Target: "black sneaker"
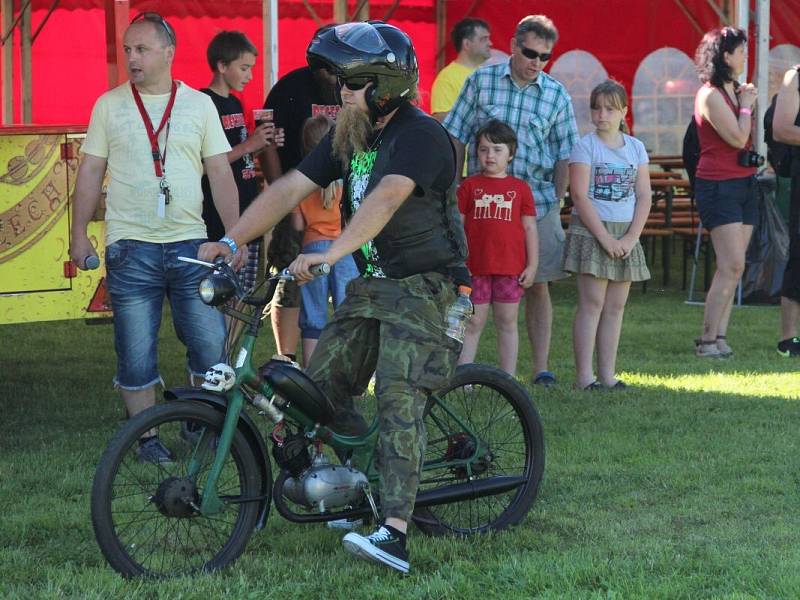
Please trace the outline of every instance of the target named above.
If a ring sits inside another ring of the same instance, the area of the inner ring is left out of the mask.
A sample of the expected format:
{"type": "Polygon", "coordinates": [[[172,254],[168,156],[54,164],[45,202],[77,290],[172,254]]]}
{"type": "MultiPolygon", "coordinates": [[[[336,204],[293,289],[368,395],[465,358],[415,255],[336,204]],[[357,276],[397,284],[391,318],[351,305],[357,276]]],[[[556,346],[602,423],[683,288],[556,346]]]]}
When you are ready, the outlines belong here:
{"type": "Polygon", "coordinates": [[[406,550],[404,536],[392,528],[381,526],[375,532],[368,536],[364,536],[354,532],[348,533],[343,539],[343,544],[346,550],[360,558],[383,564],[405,574],[409,572],[408,554],[406,550]]]}
{"type": "Polygon", "coordinates": [[[800,337],[794,337],[792,338],[786,339],[778,343],[777,348],[777,352],[784,357],[791,357],[800,356],[800,337]]]}
{"type": "Polygon", "coordinates": [[[160,440],[157,436],[141,440],[137,453],[138,462],[142,463],[147,462],[158,465],[169,465],[173,463],[174,457],[170,451],[160,440]]]}

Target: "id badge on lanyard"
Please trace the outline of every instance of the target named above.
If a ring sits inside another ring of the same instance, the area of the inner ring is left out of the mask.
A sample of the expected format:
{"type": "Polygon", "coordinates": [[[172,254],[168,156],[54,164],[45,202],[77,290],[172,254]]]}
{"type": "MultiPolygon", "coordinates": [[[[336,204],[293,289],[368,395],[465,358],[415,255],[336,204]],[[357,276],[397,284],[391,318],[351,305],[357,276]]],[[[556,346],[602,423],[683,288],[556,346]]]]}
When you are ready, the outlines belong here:
{"type": "Polygon", "coordinates": [[[166,175],[165,168],[171,111],[173,107],[177,90],[177,83],[173,80],[169,100],[157,130],[154,130],[149,115],[145,109],[139,93],[135,86],[131,83],[132,94],[143,121],[150,142],[155,174],[159,181],[159,189],[156,200],[156,213],[159,218],[166,218],[166,208],[170,201],[170,190],[166,175]],[[163,155],[159,146],[158,137],[166,125],[166,130],[163,155]]]}

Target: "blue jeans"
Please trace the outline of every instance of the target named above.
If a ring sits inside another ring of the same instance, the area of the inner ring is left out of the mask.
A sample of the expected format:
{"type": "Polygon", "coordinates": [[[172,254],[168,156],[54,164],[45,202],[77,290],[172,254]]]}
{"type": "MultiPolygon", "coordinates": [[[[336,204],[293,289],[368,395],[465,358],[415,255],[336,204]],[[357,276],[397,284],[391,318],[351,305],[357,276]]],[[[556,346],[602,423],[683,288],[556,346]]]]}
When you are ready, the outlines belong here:
{"type": "Polygon", "coordinates": [[[157,360],[157,344],[164,297],[169,299],[174,328],[180,340],[188,349],[189,371],[194,375],[202,376],[208,368],[224,359],[224,342],[226,334],[223,315],[214,308],[201,302],[198,293],[198,283],[210,271],[204,267],[178,261],[179,256],[196,258],[199,245],[207,240],[196,239],[163,244],[124,239],[113,243],[106,248],[107,283],[114,315],[114,334],[117,357],[117,372],[114,381],[120,388],[131,391],[146,389],[160,381],[157,360]]]}
{"type": "MultiPolygon", "coordinates": [[[[312,281],[300,287],[302,301],[299,322],[302,339],[318,339],[328,320],[328,296],[332,298],[335,309],[344,301],[347,283],[359,275],[356,265],[351,255],[347,255],[332,266],[329,275],[316,278],[312,281]]],[[[308,244],[303,247],[301,253],[307,254],[314,253],[324,253],[333,243],[329,240],[319,240],[308,244]]]]}

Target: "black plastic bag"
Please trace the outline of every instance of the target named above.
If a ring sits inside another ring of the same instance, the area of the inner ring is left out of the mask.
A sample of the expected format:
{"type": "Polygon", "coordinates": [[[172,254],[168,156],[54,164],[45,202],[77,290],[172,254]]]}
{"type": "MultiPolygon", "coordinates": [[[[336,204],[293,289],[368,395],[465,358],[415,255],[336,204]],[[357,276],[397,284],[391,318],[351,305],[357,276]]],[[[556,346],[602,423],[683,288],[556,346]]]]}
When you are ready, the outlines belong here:
{"type": "Polygon", "coordinates": [[[751,304],[760,303],[774,304],[779,302],[785,267],[788,260],[789,246],[788,230],[775,201],[776,184],[774,176],[758,178],[758,192],[759,214],[746,255],[746,265],[742,280],[742,302],[751,304]]]}

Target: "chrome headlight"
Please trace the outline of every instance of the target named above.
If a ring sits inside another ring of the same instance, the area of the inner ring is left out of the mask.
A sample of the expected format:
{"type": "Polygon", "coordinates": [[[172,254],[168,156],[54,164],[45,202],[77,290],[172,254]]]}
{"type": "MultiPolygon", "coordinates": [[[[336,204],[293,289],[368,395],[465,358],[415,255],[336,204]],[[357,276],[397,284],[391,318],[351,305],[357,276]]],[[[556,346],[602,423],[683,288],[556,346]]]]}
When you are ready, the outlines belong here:
{"type": "Polygon", "coordinates": [[[202,279],[199,285],[199,294],[201,301],[208,305],[216,306],[222,304],[235,295],[235,284],[227,277],[220,273],[215,273],[203,279],[202,279]]]}

